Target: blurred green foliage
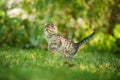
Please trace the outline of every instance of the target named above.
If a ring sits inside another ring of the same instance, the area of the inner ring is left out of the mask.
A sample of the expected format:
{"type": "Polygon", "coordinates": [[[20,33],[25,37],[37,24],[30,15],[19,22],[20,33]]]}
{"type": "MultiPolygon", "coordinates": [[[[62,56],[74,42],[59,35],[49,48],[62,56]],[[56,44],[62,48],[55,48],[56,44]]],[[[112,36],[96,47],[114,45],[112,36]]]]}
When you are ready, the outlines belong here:
{"type": "Polygon", "coordinates": [[[77,42],[84,38],[86,36],[93,32],[94,28],[96,30],[96,34],[94,38],[84,47],[88,47],[87,46],[94,48],[96,50],[108,51],[112,51],[117,53],[120,52],[120,26],[119,19],[117,19],[111,24],[115,24],[113,26],[109,26],[111,25],[110,21],[112,15],[112,8],[114,8],[114,5],[118,7],[118,9],[116,9],[117,13],[113,14],[118,16],[116,17],[120,17],[120,13],[119,8],[120,8],[119,4],[120,0],[58,0],[9,0],[1,0],[0,3],[0,46],[14,47],[29,48],[37,48],[46,49],[47,45],[43,35],[42,30],[44,26],[45,23],[49,22],[53,22],[57,25],[60,32],[65,36],[67,36],[77,42]],[[111,33],[109,33],[109,29],[110,30],[112,29],[111,33]]]}

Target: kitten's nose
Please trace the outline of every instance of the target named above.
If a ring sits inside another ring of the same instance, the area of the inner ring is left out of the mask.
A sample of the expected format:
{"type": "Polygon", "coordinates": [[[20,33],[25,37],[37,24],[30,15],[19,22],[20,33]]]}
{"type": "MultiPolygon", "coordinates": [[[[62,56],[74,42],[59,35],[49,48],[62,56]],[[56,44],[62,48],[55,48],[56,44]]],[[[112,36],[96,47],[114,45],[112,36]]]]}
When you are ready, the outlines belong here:
{"type": "Polygon", "coordinates": [[[43,32],[45,32],[45,29],[43,29],[43,32]]]}

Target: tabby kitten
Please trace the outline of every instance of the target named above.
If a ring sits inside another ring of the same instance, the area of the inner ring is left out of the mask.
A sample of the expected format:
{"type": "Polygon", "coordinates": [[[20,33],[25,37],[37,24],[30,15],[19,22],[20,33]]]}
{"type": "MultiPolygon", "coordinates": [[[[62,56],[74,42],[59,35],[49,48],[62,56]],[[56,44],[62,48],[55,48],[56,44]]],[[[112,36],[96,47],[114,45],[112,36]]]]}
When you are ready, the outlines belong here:
{"type": "Polygon", "coordinates": [[[64,55],[65,58],[70,59],[77,53],[78,49],[81,45],[85,43],[92,38],[95,33],[96,32],[94,32],[87,37],[85,38],[81,41],[77,43],[74,42],[70,39],[59,34],[57,28],[53,23],[48,23],[50,24],[45,25],[44,31],[43,29],[45,36],[46,34],[46,39],[48,43],[48,50],[53,53],[57,52],[64,55]]]}

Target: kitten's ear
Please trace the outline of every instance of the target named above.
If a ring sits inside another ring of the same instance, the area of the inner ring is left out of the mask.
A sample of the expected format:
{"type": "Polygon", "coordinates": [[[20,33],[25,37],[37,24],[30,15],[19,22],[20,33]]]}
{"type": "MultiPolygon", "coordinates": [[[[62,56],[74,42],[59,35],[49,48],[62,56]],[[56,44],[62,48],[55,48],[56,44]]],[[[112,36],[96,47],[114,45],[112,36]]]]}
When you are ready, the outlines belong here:
{"type": "Polygon", "coordinates": [[[52,21],[51,26],[54,27],[54,23],[52,21]]]}

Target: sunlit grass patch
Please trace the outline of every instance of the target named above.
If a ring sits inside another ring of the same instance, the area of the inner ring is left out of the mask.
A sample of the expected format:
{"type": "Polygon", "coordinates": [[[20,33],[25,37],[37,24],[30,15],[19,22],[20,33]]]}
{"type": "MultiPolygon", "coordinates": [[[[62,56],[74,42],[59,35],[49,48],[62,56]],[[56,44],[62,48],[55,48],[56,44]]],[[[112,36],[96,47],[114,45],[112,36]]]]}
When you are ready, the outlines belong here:
{"type": "Polygon", "coordinates": [[[20,49],[8,49],[2,48],[4,49],[0,49],[0,80],[39,80],[119,80],[120,76],[120,57],[117,57],[120,55],[115,55],[103,53],[102,54],[99,52],[89,52],[82,50],[74,57],[74,66],[71,67],[66,64],[64,64],[64,61],[62,57],[58,55],[51,55],[48,51],[35,49],[30,49],[26,50],[20,49]]]}

